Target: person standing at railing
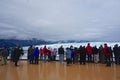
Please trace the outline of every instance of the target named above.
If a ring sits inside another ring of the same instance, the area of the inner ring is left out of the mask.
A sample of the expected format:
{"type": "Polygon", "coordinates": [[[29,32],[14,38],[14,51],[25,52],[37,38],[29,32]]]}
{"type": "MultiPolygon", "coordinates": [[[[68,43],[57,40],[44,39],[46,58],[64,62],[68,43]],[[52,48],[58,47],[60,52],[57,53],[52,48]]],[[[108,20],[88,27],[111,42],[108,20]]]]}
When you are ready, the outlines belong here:
{"type": "Polygon", "coordinates": [[[56,60],[57,50],[55,47],[52,51],[52,56],[54,62],[56,60]]]}
{"type": "Polygon", "coordinates": [[[45,45],[43,49],[44,59],[45,64],[46,63],[47,53],[48,55],[47,51],[48,51],[45,45]]]}
{"type": "Polygon", "coordinates": [[[10,60],[13,61],[14,49],[15,48],[10,48],[9,52],[10,54],[10,60]]]}
{"type": "Polygon", "coordinates": [[[88,57],[88,62],[93,62],[92,59],[92,46],[91,48],[90,44],[89,42],[86,48],[86,52],[88,57]]]}
{"type": "Polygon", "coordinates": [[[99,59],[99,57],[98,50],[96,46],[95,46],[92,48],[93,52],[92,50],[93,54],[93,59],[95,63],[98,63],[99,59]]]}
{"type": "Polygon", "coordinates": [[[60,63],[63,63],[64,57],[64,49],[62,45],[59,49],[58,47],[58,51],[60,63]]]}
{"type": "Polygon", "coordinates": [[[120,50],[118,46],[118,44],[116,44],[115,46],[114,44],[113,50],[115,58],[115,64],[119,64],[119,58],[120,50]]]}
{"type": "Polygon", "coordinates": [[[48,62],[52,61],[52,52],[50,48],[47,49],[48,57],[48,62]]]}
{"type": "Polygon", "coordinates": [[[43,60],[43,48],[41,47],[39,52],[40,54],[40,60],[43,60]]]}
{"type": "Polygon", "coordinates": [[[71,63],[74,64],[75,64],[75,52],[73,46],[71,44],[70,48],[71,54],[71,63]]]}
{"type": "Polygon", "coordinates": [[[120,64],[120,47],[119,45],[119,51],[118,60],[119,66],[120,64]]]}
{"type": "Polygon", "coordinates": [[[32,45],[28,48],[28,52],[27,57],[28,61],[30,61],[30,58],[34,51],[34,49],[32,45]]]}
{"type": "Polygon", "coordinates": [[[35,48],[31,46],[28,51],[29,53],[29,58],[30,64],[33,64],[34,62],[34,55],[33,55],[35,48]]]}
{"type": "Polygon", "coordinates": [[[39,52],[39,50],[37,46],[34,51],[34,55],[33,53],[34,56],[35,64],[38,64],[39,52]]]}
{"type": "Polygon", "coordinates": [[[112,63],[113,61],[113,51],[110,45],[109,49],[110,55],[110,59],[112,63]]]}
{"type": "Polygon", "coordinates": [[[83,46],[81,45],[78,50],[79,52],[80,60],[80,64],[84,64],[85,66],[86,60],[86,51],[85,46],[83,46]]]}
{"type": "Polygon", "coordinates": [[[104,62],[105,64],[105,59],[104,50],[102,45],[100,45],[99,50],[99,62],[103,64],[104,62]]]}
{"type": "Polygon", "coordinates": [[[74,54],[75,58],[75,63],[78,63],[79,62],[78,59],[79,56],[78,49],[76,46],[74,49],[75,56],[74,54]]]}
{"type": "Polygon", "coordinates": [[[0,64],[3,64],[1,63],[2,55],[2,48],[0,48],[0,64]]]}
{"type": "Polygon", "coordinates": [[[106,43],[105,45],[104,43],[104,54],[106,58],[106,66],[111,66],[110,55],[109,48],[106,43]]]}
{"type": "Polygon", "coordinates": [[[2,60],[1,58],[2,65],[6,65],[7,63],[7,57],[9,56],[9,52],[7,48],[8,47],[4,47],[2,50],[2,60]]]}
{"type": "Polygon", "coordinates": [[[67,47],[66,50],[65,54],[66,52],[66,59],[67,65],[68,67],[71,63],[71,52],[70,48],[67,47]]]}
{"type": "Polygon", "coordinates": [[[18,63],[20,56],[24,54],[23,51],[23,50],[19,45],[18,47],[14,49],[14,60],[16,68],[18,65],[18,63]]]}

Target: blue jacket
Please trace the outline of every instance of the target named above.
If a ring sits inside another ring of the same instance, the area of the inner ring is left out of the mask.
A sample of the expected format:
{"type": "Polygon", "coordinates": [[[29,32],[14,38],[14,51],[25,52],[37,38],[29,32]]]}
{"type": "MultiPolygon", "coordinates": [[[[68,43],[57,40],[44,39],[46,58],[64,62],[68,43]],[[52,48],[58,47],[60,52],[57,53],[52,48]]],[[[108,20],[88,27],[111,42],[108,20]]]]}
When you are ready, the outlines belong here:
{"type": "Polygon", "coordinates": [[[75,56],[74,49],[70,49],[71,53],[71,58],[74,58],[75,56]]]}
{"type": "Polygon", "coordinates": [[[39,49],[36,48],[34,51],[34,55],[33,53],[34,56],[39,56],[39,49]]]}
{"type": "Polygon", "coordinates": [[[66,51],[66,59],[71,58],[71,50],[69,49],[67,50],[66,51]]]}

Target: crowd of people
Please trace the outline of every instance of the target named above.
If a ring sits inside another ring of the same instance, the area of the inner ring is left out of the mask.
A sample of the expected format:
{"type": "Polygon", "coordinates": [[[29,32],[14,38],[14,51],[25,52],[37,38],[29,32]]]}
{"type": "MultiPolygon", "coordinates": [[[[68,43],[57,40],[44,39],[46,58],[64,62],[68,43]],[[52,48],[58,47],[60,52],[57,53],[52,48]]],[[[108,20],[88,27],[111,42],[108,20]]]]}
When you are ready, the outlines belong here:
{"type": "Polygon", "coordinates": [[[24,53],[22,47],[19,46],[14,48],[10,48],[4,47],[5,48],[0,48],[0,55],[1,61],[1,65],[6,65],[7,63],[7,57],[10,56],[10,60],[15,63],[13,64],[16,66],[18,66],[18,62],[20,58],[20,56],[24,55],[24,53]]]}
{"type": "Polygon", "coordinates": [[[41,46],[40,50],[37,46],[36,48],[32,46],[31,45],[28,49],[28,60],[30,63],[31,64],[38,64],[39,58],[40,55],[40,60],[44,60],[45,64],[47,60],[48,61],[55,61],[56,60],[57,50],[55,47],[52,51],[51,49],[46,47],[45,45],[43,49],[41,46]]]}
{"type": "MultiPolygon", "coordinates": [[[[105,43],[103,47],[102,45],[97,48],[97,46],[94,46],[92,47],[89,42],[87,45],[88,46],[84,46],[80,45],[80,47],[75,47],[71,45],[71,46],[66,48],[66,49],[61,46],[57,49],[57,48],[52,49],[48,47],[48,48],[45,46],[40,48],[40,49],[37,47],[31,46],[28,48],[27,57],[28,60],[30,64],[39,64],[39,60],[42,61],[47,62],[56,61],[56,57],[58,53],[59,57],[59,59],[60,63],[64,63],[64,61],[65,59],[68,67],[69,65],[79,63],[84,65],[87,63],[85,62],[90,63],[99,63],[106,64],[106,66],[111,66],[111,62],[115,62],[115,64],[120,64],[120,46],[117,45],[119,44],[114,45],[114,47],[112,48],[106,44],[105,43]]],[[[3,65],[7,64],[7,60],[6,62],[8,56],[10,56],[11,61],[15,62],[15,66],[18,66],[18,61],[20,57],[20,56],[24,55],[24,53],[22,47],[19,46],[15,48],[11,48],[9,49],[5,47],[0,49],[1,63],[3,65]]]]}
{"type": "Polygon", "coordinates": [[[45,45],[42,49],[42,46],[39,50],[38,47],[34,48],[35,47],[30,46],[28,50],[28,59],[30,62],[30,64],[38,64],[39,57],[40,55],[40,60],[43,60],[46,64],[46,61],[50,62],[51,61],[56,61],[56,57],[58,53],[59,56],[59,59],[60,63],[63,63],[65,58],[65,61],[66,59],[67,65],[76,64],[74,63],[86,64],[86,62],[91,63],[102,63],[107,65],[105,66],[111,66],[111,62],[115,62],[115,64],[120,64],[120,45],[119,47],[117,43],[112,49],[110,45],[109,48],[107,44],[103,44],[105,45],[103,47],[102,45],[98,48],[95,46],[92,47],[89,42],[87,45],[88,46],[82,46],[81,44],[79,48],[71,46],[66,48],[65,50],[63,47],[64,46],[60,46],[57,50],[57,48],[52,49],[50,48],[46,48],[46,47],[45,45]]]}

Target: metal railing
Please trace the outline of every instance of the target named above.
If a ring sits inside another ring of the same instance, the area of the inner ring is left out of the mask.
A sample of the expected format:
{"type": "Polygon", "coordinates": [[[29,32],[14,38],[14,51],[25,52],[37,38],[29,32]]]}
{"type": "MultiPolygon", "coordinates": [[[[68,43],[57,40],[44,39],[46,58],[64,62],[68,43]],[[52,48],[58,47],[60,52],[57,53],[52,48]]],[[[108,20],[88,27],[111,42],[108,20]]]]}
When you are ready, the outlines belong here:
{"type": "MultiPolygon", "coordinates": [[[[24,50],[24,55],[19,58],[22,60],[27,60],[27,52],[28,54],[27,50],[24,50]]],[[[57,52],[56,59],[57,60],[59,60],[59,54],[57,52]]],[[[115,59],[114,54],[112,58],[111,57],[111,62],[112,60],[115,61],[115,59]]],[[[66,55],[64,55],[64,60],[66,60],[66,55]]],[[[86,60],[88,60],[88,57],[86,55],[86,60]]],[[[10,59],[10,56],[8,56],[8,59],[10,59]]],[[[39,54],[39,58],[40,60],[40,56],[39,54]]],[[[92,54],[92,58],[93,60],[93,56],[92,54]]],[[[44,55],[43,58],[41,59],[44,59],[44,55]]],[[[80,58],[77,59],[80,60],[80,58]]]]}

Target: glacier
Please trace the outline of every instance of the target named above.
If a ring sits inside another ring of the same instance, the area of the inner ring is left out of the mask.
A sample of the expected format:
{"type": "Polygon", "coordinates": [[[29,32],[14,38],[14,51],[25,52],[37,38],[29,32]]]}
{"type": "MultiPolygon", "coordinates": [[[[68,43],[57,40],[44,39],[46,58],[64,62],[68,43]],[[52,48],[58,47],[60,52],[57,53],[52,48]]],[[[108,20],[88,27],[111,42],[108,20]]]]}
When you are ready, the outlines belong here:
{"type": "MultiPolygon", "coordinates": [[[[64,43],[50,44],[46,44],[47,49],[48,47],[52,49],[55,48],[57,48],[58,49],[62,44],[63,48],[70,47],[72,45],[74,47],[80,48],[79,47],[80,45],[85,46],[87,46],[88,43],[90,43],[91,46],[94,47],[92,46],[97,46],[98,49],[100,45],[103,45],[103,47],[105,43],[107,43],[109,47],[110,46],[113,48],[115,44],[118,44],[120,47],[120,42],[81,42],[83,43],[64,43]]],[[[24,54],[25,55],[21,56],[21,59],[27,59],[27,51],[29,46],[23,46],[24,54]]],[[[39,48],[40,50],[40,48],[46,46],[44,45],[32,45],[39,48]]],[[[60,59],[59,58],[59,55],[57,54],[56,60],[60,59]]]]}

